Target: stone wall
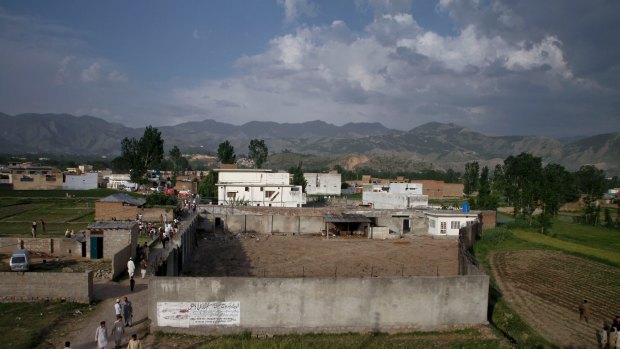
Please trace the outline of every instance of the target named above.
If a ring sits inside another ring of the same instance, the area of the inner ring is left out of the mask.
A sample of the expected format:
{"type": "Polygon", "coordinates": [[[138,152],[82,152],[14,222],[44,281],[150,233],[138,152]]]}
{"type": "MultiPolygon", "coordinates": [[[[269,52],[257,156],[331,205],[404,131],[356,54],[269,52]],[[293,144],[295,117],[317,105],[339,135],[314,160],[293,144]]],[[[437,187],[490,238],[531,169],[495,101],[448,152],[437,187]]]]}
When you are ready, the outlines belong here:
{"type": "Polygon", "coordinates": [[[62,300],[81,303],[90,303],[93,299],[93,271],[78,273],[63,273],[19,272],[0,272],[0,300],[4,302],[17,302],[43,300],[62,300]]]}
{"type": "MultiPolygon", "coordinates": [[[[135,248],[133,252],[130,244],[124,248],[113,254],[112,259],[112,279],[115,279],[127,271],[127,263],[135,250],[135,248]]],[[[139,275],[139,266],[136,262],[136,269],[139,275]]]]}
{"type": "Polygon", "coordinates": [[[205,335],[235,333],[250,331],[255,334],[270,334],[324,332],[361,332],[380,331],[385,332],[431,330],[474,325],[486,323],[489,279],[485,274],[448,277],[378,278],[246,278],[242,277],[202,278],[186,278],[156,277],[149,280],[149,306],[148,315],[151,320],[151,330],[205,335]],[[176,313],[188,315],[181,309],[190,305],[176,302],[223,302],[233,310],[227,320],[213,315],[201,324],[194,322],[176,322],[174,310],[166,315],[162,312],[177,307],[176,313]]]}

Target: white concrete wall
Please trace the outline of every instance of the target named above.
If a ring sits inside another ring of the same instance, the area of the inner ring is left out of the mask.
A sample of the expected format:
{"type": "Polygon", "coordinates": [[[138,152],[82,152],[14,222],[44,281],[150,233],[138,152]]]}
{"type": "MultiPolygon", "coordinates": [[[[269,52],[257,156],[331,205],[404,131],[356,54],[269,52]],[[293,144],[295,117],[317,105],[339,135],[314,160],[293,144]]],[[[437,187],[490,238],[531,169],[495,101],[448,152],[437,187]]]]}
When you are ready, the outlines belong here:
{"type": "Polygon", "coordinates": [[[392,193],[407,193],[417,195],[423,195],[423,185],[420,183],[390,183],[389,188],[389,192],[392,193]]]}
{"type": "Polygon", "coordinates": [[[459,326],[482,324],[487,322],[488,288],[488,275],[468,275],[448,277],[376,278],[268,278],[246,277],[155,277],[149,279],[149,305],[148,316],[151,321],[151,331],[159,331],[198,334],[202,335],[250,332],[274,334],[318,332],[418,331],[423,330],[437,330],[459,326]],[[184,302],[224,302],[228,305],[233,305],[230,318],[220,319],[215,314],[211,322],[196,323],[182,320],[183,316],[187,317],[189,305],[184,302]],[[224,320],[229,324],[220,324],[224,320]]]}
{"type": "Polygon", "coordinates": [[[264,186],[236,185],[218,184],[218,204],[225,205],[242,202],[246,202],[249,206],[294,207],[301,207],[305,202],[301,186],[264,186]],[[229,193],[234,193],[234,199],[233,199],[229,193]]]}
{"type": "Polygon", "coordinates": [[[237,172],[233,171],[220,171],[218,174],[218,185],[223,184],[238,184],[273,185],[271,186],[286,185],[290,185],[290,174],[286,172],[267,172],[255,171],[257,172],[241,171],[237,172]]]}
{"type": "Polygon", "coordinates": [[[68,190],[82,190],[97,189],[98,185],[98,173],[85,173],[80,175],[65,175],[65,180],[63,184],[63,189],[68,190]]]}
{"type": "Polygon", "coordinates": [[[467,222],[471,222],[477,220],[477,216],[444,216],[432,215],[428,215],[428,233],[432,235],[445,235],[458,236],[460,228],[466,226],[467,222]],[[441,224],[445,222],[446,229],[446,233],[444,234],[441,233],[441,224]],[[454,224],[458,223],[458,228],[453,228],[453,222],[455,222],[454,224]]]}
{"type": "Polygon", "coordinates": [[[400,193],[380,192],[368,192],[364,191],[362,195],[363,204],[370,205],[377,209],[406,209],[418,207],[426,207],[428,204],[428,196],[424,195],[416,195],[400,193]]]}
{"type": "Polygon", "coordinates": [[[341,174],[337,173],[304,173],[304,177],[307,183],[306,190],[307,195],[340,195],[341,191],[341,174]]]}

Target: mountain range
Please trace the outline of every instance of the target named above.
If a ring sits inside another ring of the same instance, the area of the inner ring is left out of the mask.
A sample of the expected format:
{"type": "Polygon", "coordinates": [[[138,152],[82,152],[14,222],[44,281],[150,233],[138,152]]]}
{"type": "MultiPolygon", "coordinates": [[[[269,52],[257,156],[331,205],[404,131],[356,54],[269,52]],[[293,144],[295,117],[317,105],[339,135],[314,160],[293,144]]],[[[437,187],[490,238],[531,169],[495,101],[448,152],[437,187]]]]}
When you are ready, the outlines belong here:
{"type": "MultiPolygon", "coordinates": [[[[246,152],[250,139],[265,139],[271,154],[283,151],[321,156],[348,155],[358,157],[362,155],[367,158],[378,157],[388,160],[390,156],[410,159],[414,161],[432,163],[434,168],[450,168],[461,169],[466,162],[477,160],[490,166],[500,162],[508,156],[526,152],[542,157],[544,162],[560,163],[572,171],[585,164],[593,164],[611,174],[620,174],[620,132],[596,135],[570,141],[562,141],[551,138],[535,136],[489,136],[457,125],[433,122],[422,125],[407,131],[389,129],[378,123],[353,123],[337,126],[321,121],[299,123],[251,122],[239,126],[211,120],[183,123],[178,125],[157,127],[161,132],[166,148],[176,145],[184,152],[214,152],[222,141],[229,140],[239,155],[246,152]]],[[[0,112],[0,152],[10,154],[39,153],[117,156],[120,152],[120,142],[125,137],[140,137],[145,129],[127,127],[118,123],[111,123],[97,117],[62,114],[23,114],[12,116],[0,112]]]]}

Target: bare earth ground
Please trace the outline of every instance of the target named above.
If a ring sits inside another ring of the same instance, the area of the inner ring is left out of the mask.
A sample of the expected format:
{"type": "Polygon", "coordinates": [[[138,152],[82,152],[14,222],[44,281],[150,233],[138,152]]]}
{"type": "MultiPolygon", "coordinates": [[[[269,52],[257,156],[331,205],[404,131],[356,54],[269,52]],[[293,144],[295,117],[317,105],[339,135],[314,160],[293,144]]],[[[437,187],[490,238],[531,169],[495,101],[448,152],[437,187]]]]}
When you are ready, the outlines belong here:
{"type": "Polygon", "coordinates": [[[567,348],[597,348],[595,330],[602,328],[603,322],[611,323],[613,316],[620,313],[620,269],[559,252],[534,250],[524,251],[494,253],[491,257],[494,276],[505,299],[514,307],[518,314],[540,334],[552,342],[567,348]],[[586,298],[592,305],[592,317],[588,324],[579,319],[578,306],[586,298]]]}
{"type": "Polygon", "coordinates": [[[437,240],[426,237],[418,237],[396,240],[369,240],[365,238],[336,238],[327,240],[319,236],[236,234],[220,232],[216,233],[204,233],[200,236],[197,250],[202,252],[194,254],[192,268],[192,275],[199,276],[321,277],[372,277],[457,275],[458,271],[457,247],[459,243],[455,240],[437,240]]]}

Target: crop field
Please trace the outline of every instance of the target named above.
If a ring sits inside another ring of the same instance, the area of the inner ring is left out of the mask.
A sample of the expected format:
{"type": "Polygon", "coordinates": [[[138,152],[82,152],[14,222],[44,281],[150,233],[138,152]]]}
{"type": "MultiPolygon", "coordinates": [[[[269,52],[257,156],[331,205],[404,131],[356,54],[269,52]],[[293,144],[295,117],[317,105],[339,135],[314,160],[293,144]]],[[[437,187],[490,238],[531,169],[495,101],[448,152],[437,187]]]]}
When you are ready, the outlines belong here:
{"type": "Polygon", "coordinates": [[[37,237],[56,237],[63,236],[67,228],[77,231],[85,228],[94,218],[94,203],[99,198],[117,192],[108,190],[98,189],[96,190],[71,191],[51,190],[21,191],[0,191],[0,237],[31,237],[31,221],[37,221],[37,237]],[[41,219],[45,220],[45,233],[42,228],[41,219]]]}
{"type": "Polygon", "coordinates": [[[617,301],[620,297],[620,269],[557,251],[539,250],[525,250],[523,251],[497,252],[491,254],[490,260],[495,280],[505,300],[509,302],[519,315],[524,320],[546,339],[563,347],[596,347],[594,331],[603,325],[604,320],[609,323],[620,311],[620,306],[617,301]],[[579,320],[578,306],[586,298],[592,305],[592,317],[588,324],[579,320]]]}

